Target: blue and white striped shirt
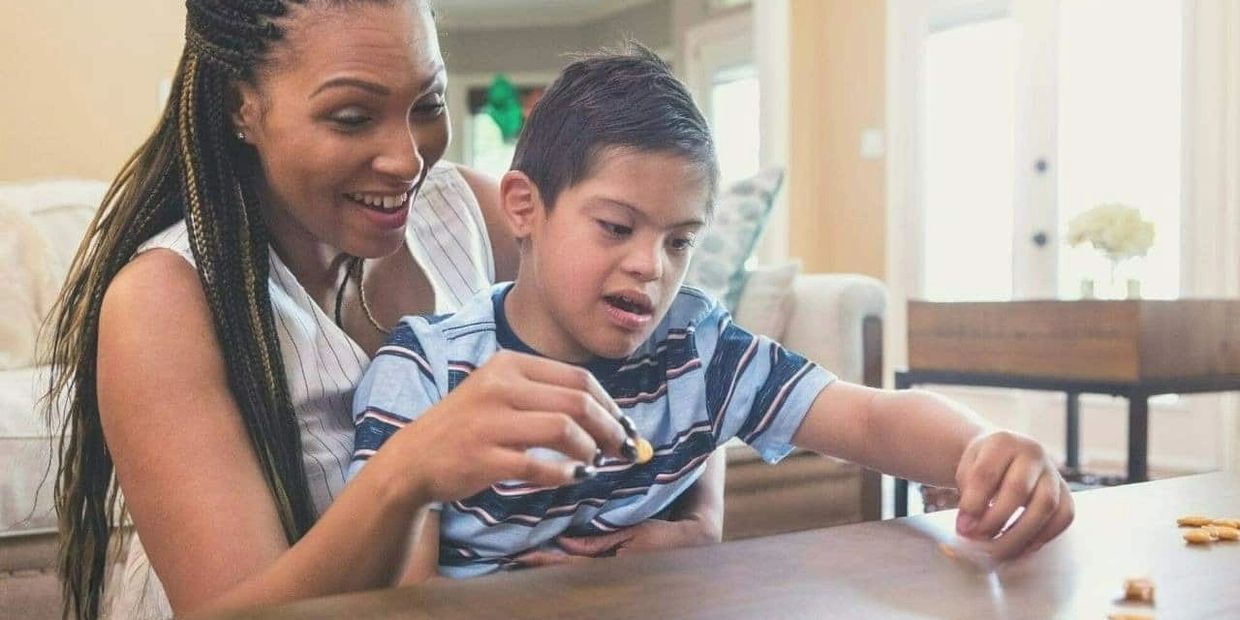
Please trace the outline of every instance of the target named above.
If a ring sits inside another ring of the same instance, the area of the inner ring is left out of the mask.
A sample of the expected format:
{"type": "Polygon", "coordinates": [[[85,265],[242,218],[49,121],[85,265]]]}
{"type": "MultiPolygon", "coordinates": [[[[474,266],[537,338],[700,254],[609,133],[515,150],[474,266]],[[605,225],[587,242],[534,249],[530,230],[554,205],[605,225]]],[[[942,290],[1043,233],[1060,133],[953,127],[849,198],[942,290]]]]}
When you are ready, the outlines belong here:
{"type": "MultiPolygon", "coordinates": [[[[441,516],[439,570],[442,575],[459,578],[476,576],[514,565],[514,557],[533,549],[554,547],[557,535],[597,535],[640,523],[664,510],[699,477],[712,450],[736,436],[755,448],[767,462],[776,462],[791,451],[790,441],[817,395],[835,378],[831,373],[765,337],[755,336],[734,325],[725,309],[696,289],[683,287],[650,339],[626,360],[599,360],[587,366],[655,448],[655,458],[641,466],[618,460],[605,461],[595,477],[575,485],[547,489],[519,481],[501,482],[474,496],[444,505],[441,516]]],[[[510,329],[503,313],[503,299],[512,284],[500,284],[469,302],[456,314],[435,318],[405,317],[375,357],[357,389],[354,403],[355,451],[349,472],[352,476],[392,433],[430,408],[498,350],[509,349],[533,353],[510,329]]],[[[551,450],[537,449],[550,458],[564,458],[551,450]]]]}

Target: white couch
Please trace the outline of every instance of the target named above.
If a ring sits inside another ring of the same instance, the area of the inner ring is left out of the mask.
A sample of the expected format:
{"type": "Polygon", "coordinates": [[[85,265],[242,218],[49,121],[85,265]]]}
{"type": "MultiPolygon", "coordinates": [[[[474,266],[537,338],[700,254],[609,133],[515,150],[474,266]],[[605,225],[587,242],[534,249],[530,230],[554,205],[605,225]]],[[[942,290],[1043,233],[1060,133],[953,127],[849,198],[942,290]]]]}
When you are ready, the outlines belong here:
{"type": "MultiPolygon", "coordinates": [[[[0,184],[0,258],[9,266],[0,285],[0,421],[0,451],[4,461],[0,484],[0,617],[58,618],[59,590],[54,577],[54,520],[50,498],[56,464],[50,462],[53,444],[46,423],[35,414],[35,403],[46,388],[46,368],[35,363],[34,336],[58,291],[68,265],[105,188],[104,183],[84,181],[53,181],[27,184],[0,184]]],[[[847,381],[881,384],[882,317],[885,306],[885,290],[877,280],[857,275],[797,274],[788,266],[752,273],[734,317],[739,324],[768,335],[834,371],[847,381]]],[[[745,445],[730,446],[724,536],[730,539],[879,518],[879,476],[851,465],[805,453],[795,453],[776,467],[765,466],[745,445]]]]}

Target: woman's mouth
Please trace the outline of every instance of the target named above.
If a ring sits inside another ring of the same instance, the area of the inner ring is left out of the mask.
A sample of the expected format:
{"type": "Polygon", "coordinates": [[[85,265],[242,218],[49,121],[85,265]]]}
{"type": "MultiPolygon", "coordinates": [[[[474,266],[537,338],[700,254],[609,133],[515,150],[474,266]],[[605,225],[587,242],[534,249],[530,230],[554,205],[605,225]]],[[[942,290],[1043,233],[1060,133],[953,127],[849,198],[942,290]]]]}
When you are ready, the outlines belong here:
{"type": "Polygon", "coordinates": [[[347,199],[363,209],[363,214],[377,227],[384,230],[396,230],[405,226],[409,212],[409,207],[413,190],[399,194],[355,193],[344,194],[347,199]]]}
{"type": "Polygon", "coordinates": [[[399,210],[407,205],[412,189],[406,192],[398,194],[388,194],[354,193],[346,194],[347,198],[363,207],[384,213],[391,213],[399,210]]]}

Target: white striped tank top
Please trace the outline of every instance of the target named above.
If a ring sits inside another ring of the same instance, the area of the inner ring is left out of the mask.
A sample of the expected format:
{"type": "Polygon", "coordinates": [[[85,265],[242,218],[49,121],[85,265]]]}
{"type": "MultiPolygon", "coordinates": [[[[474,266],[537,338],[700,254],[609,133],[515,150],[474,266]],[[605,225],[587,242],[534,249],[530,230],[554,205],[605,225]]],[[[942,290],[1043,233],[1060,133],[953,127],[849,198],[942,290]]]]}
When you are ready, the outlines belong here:
{"type": "MultiPolygon", "coordinates": [[[[362,349],[316,304],[273,250],[270,254],[269,290],[291,401],[300,427],[304,467],[317,514],[321,514],[343,487],[353,449],[354,431],[351,413],[353,391],[370,360],[362,349]]],[[[406,244],[433,287],[436,314],[452,312],[494,281],[494,263],[485,223],[477,199],[455,165],[442,161],[430,171],[410,212],[406,244]]],[[[172,616],[167,598],[135,534],[128,534],[122,564],[111,567],[103,603],[104,617],[129,618],[163,618],[172,616]]],[[[182,220],[148,240],[136,253],[158,248],[171,249],[194,265],[186,224],[182,220]]]]}

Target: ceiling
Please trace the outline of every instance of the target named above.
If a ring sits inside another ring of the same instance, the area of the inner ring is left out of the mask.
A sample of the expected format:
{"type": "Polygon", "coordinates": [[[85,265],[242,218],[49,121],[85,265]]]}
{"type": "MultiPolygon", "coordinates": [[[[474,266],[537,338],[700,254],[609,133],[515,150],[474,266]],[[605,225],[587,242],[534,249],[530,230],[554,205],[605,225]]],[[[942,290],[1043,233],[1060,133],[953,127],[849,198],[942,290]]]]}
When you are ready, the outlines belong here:
{"type": "Polygon", "coordinates": [[[508,28],[573,25],[591,22],[632,7],[650,3],[654,0],[430,0],[437,14],[443,24],[455,30],[490,30],[508,28]]]}

